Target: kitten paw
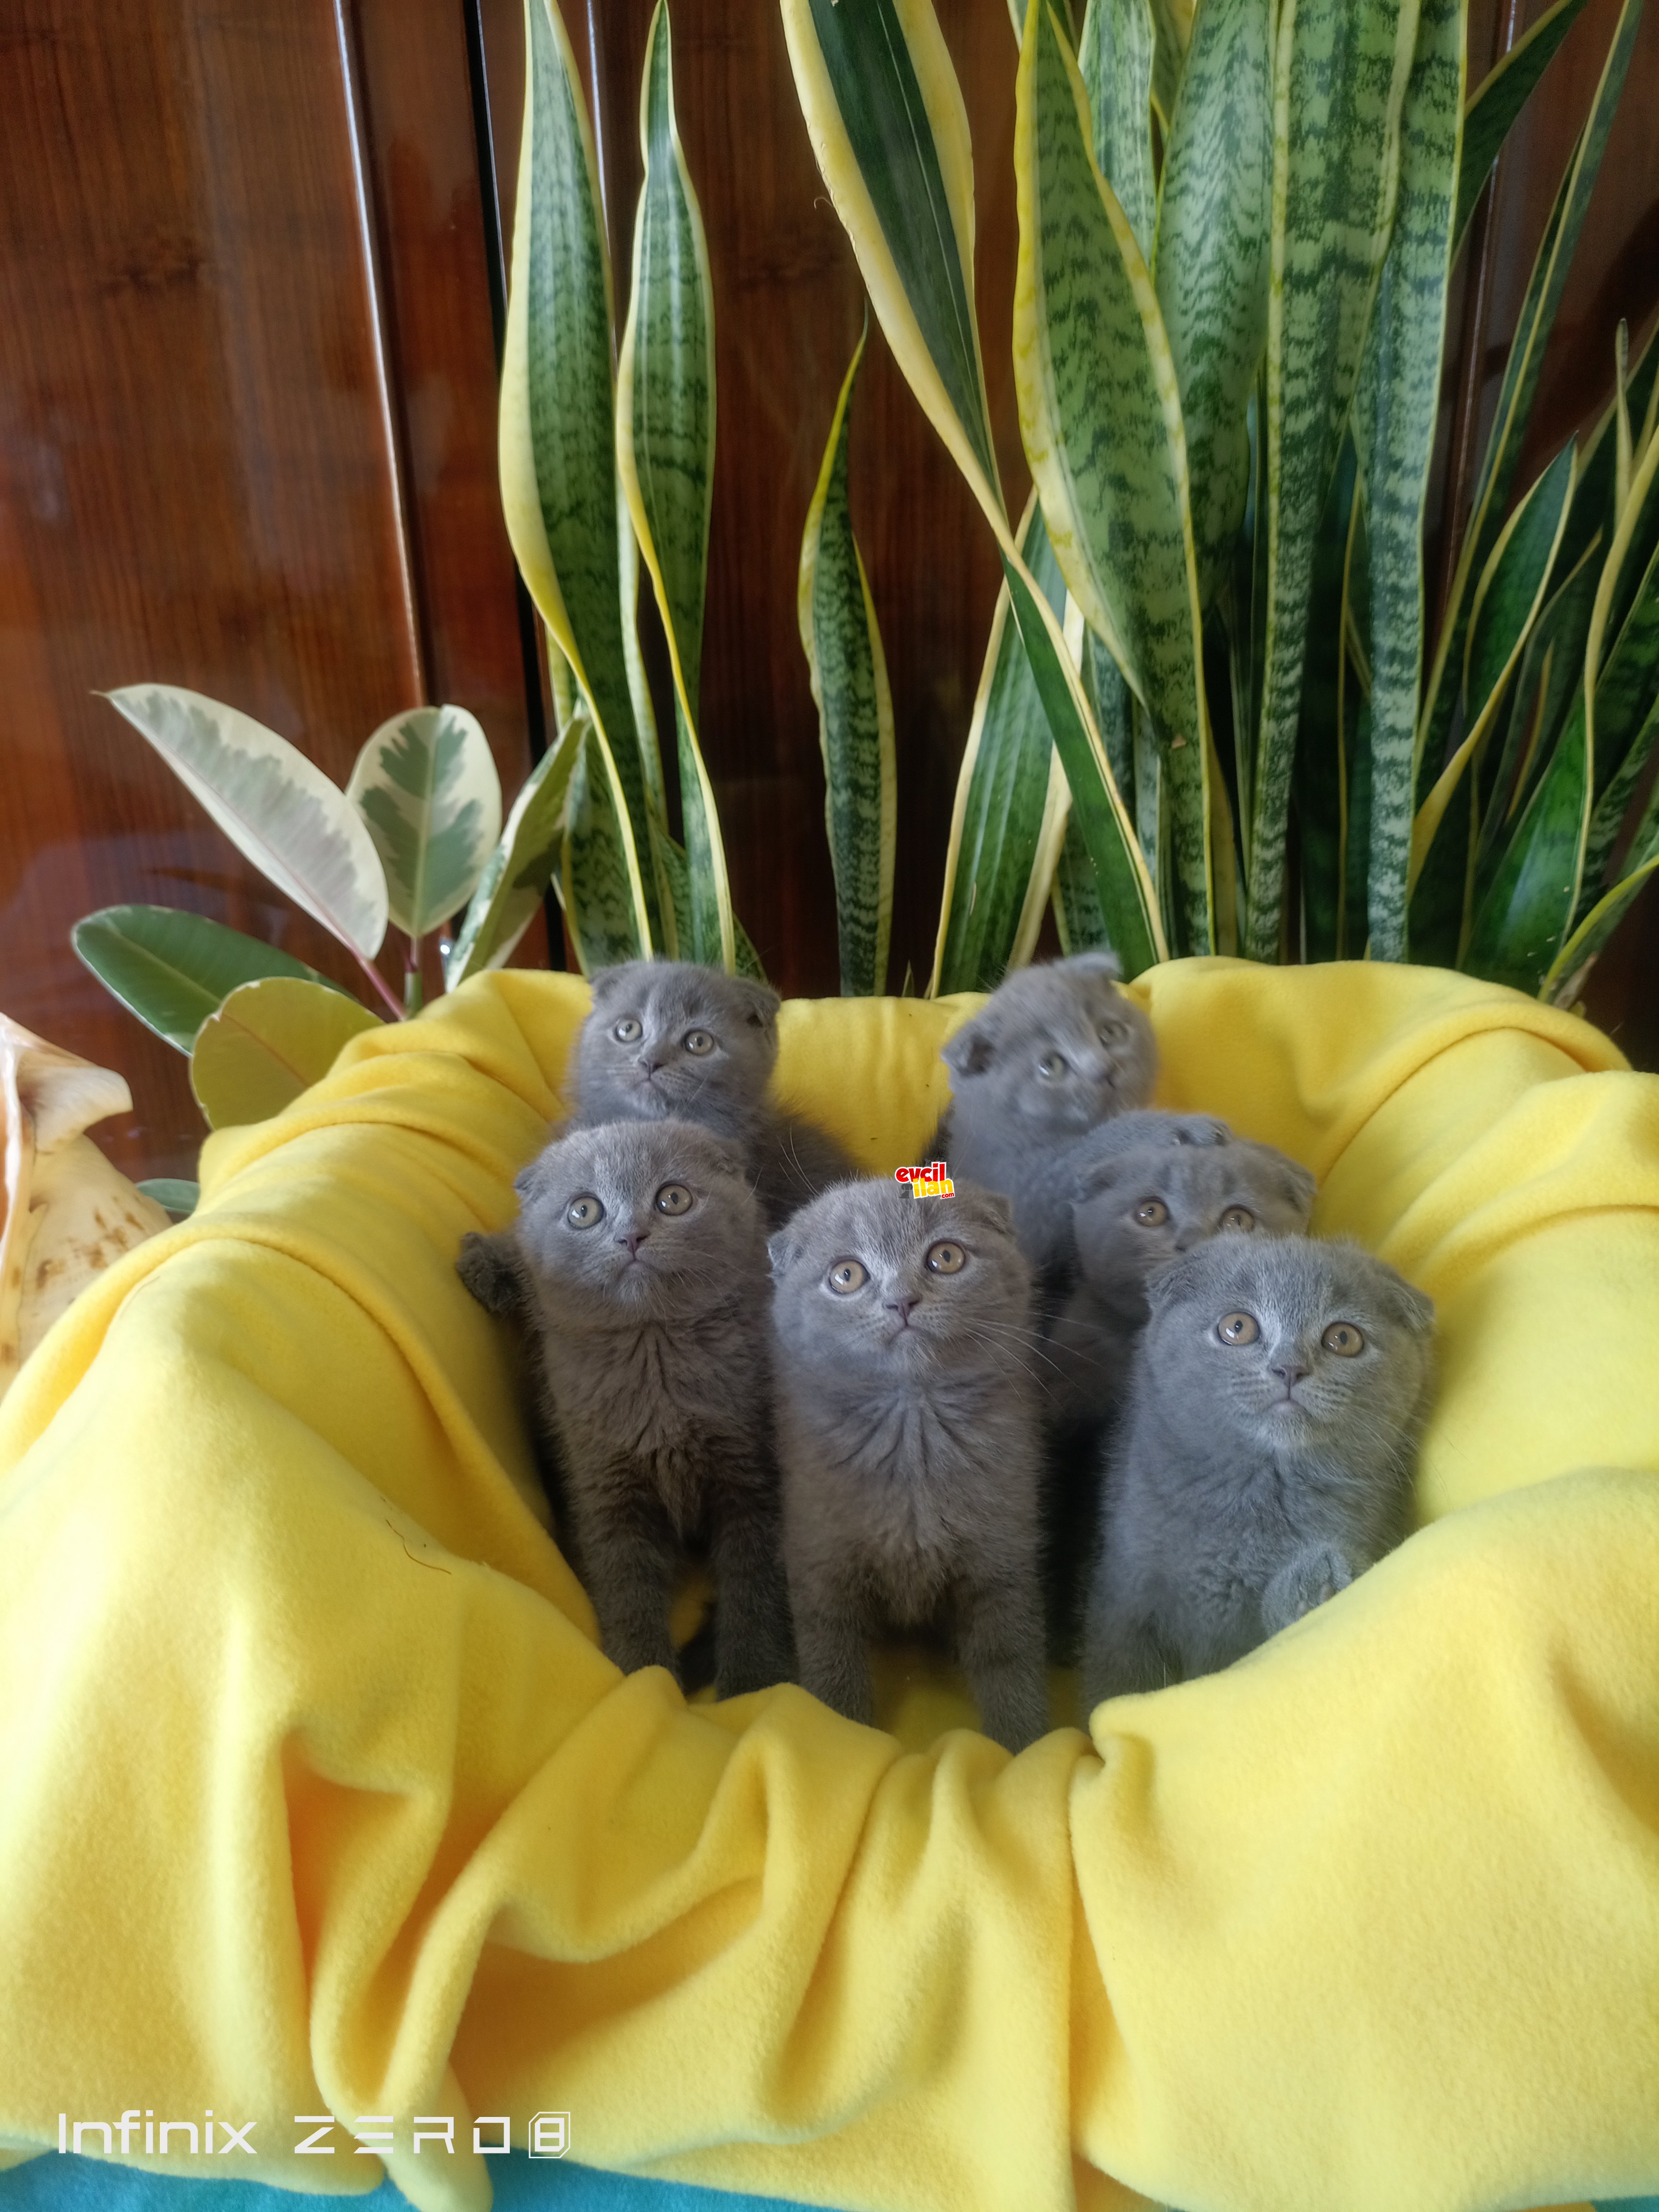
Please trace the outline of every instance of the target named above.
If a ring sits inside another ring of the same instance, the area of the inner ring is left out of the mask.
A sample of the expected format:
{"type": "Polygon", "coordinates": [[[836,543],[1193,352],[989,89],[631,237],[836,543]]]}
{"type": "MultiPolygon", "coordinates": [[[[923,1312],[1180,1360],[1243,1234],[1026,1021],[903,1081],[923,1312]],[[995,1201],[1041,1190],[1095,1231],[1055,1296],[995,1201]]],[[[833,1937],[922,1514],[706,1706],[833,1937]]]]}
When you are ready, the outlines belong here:
{"type": "Polygon", "coordinates": [[[1310,1547],[1282,1567],[1269,1583],[1262,1602],[1264,1619],[1269,1635],[1302,1618],[1350,1585],[1353,1577],[1349,1562],[1334,1546],[1310,1547]]]}

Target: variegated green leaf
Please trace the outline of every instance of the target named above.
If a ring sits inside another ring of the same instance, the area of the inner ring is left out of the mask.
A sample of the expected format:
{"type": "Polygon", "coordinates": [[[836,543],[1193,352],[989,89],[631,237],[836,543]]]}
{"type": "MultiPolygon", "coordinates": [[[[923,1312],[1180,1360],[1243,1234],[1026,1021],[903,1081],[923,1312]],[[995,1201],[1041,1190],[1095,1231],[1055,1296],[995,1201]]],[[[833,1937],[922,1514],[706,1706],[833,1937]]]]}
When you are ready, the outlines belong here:
{"type": "Polygon", "coordinates": [[[1151,0],[1088,0],[1077,52],[1091,118],[1096,164],[1119,201],[1143,257],[1151,263],[1158,204],[1152,156],[1151,96],[1155,40],[1151,0]]]}
{"type": "Polygon", "coordinates": [[[499,416],[499,457],[504,517],[516,559],[538,609],[591,706],[594,746],[611,788],[637,944],[650,948],[660,929],[650,842],[647,786],[629,682],[619,568],[610,278],[592,140],[579,77],[561,16],[552,0],[526,0],[526,98],[499,416]]]}
{"type": "Polygon", "coordinates": [[[996,467],[974,305],[974,195],[972,159],[963,101],[930,0],[781,0],[784,28],[797,90],[822,176],[852,245],[872,304],[901,371],[969,482],[1007,553],[1012,544],[996,467]]]}
{"type": "Polygon", "coordinates": [[[1570,936],[1540,986],[1539,996],[1568,1006],[1575,1000],[1589,965],[1603,948],[1659,866],[1659,841],[1649,840],[1648,857],[1626,874],[1613,890],[1606,893],[1570,936]]]}
{"type": "Polygon", "coordinates": [[[867,323],[842,384],[803,536],[798,596],[799,627],[819,715],[820,742],[826,781],[826,823],[836,885],[842,991],[846,995],[877,995],[884,989],[890,941],[896,820],[896,790],[892,707],[880,636],[868,582],[853,533],[848,489],[851,398],[867,334],[867,323]]]}
{"type": "Polygon", "coordinates": [[[1625,0],[1584,128],[1555,200],[1523,300],[1505,370],[1420,714],[1417,747],[1419,803],[1441,773],[1453,722],[1474,585],[1485,568],[1501,530],[1545,352],[1626,75],[1641,13],[1642,0],[1625,0]]]}
{"type": "Polygon", "coordinates": [[[1152,0],[1156,37],[1152,90],[1153,102],[1167,141],[1194,33],[1195,12],[1194,0],[1152,0]]]}
{"type": "Polygon", "coordinates": [[[372,962],[384,939],[388,920],[387,887],[381,863],[363,820],[343,792],[296,748],[253,719],[199,694],[167,684],[132,685],[105,695],[158,753],[253,866],[366,963],[372,962]]]}
{"type": "Polygon", "coordinates": [[[1025,896],[1017,921],[1008,966],[1012,969],[1029,965],[1033,959],[1044,919],[1050,909],[1070,812],[1069,793],[1058,751],[1050,750],[1048,782],[1042,817],[1039,827],[1035,860],[1025,889],[1025,896]]]}
{"type": "Polygon", "coordinates": [[[1068,813],[1065,834],[1055,867],[1051,903],[1062,951],[1064,956],[1109,947],[1109,940],[1099,899],[1094,869],[1081,834],[1068,813]]]}
{"type": "Polygon", "coordinates": [[[1421,957],[1453,961],[1468,916],[1471,814],[1478,796],[1474,784],[1457,796],[1465,778],[1474,778],[1545,597],[1571,507],[1575,471],[1575,451],[1570,444],[1531,488],[1510,519],[1476,590],[1466,661],[1463,739],[1417,814],[1413,827],[1408,888],[1413,917],[1420,917],[1425,937],[1413,947],[1421,957]]]}
{"type": "Polygon", "coordinates": [[[1358,469],[1352,439],[1346,437],[1322,517],[1314,562],[1307,659],[1304,677],[1293,789],[1300,851],[1302,896],[1301,943],[1307,959],[1332,959],[1342,957],[1345,753],[1344,709],[1351,719],[1354,702],[1348,700],[1345,616],[1352,545],[1358,519],[1358,469]]]}
{"type": "MultiPolygon", "coordinates": [[[[1594,537],[1600,533],[1603,550],[1610,542],[1617,520],[1616,478],[1617,468],[1616,404],[1610,403],[1591,430],[1579,441],[1578,483],[1558,565],[1563,575],[1574,568],[1594,537]]],[[[1627,410],[1632,418],[1644,417],[1659,397],[1659,323],[1656,323],[1627,374],[1626,392],[1627,410]]]]}
{"type": "MultiPolygon", "coordinates": [[[[1659,739],[1659,671],[1655,671],[1650,683],[1648,708],[1627,745],[1624,757],[1595,803],[1587,841],[1584,874],[1585,889],[1581,895],[1580,913],[1601,894],[1607,884],[1607,863],[1632,800],[1650,762],[1656,741],[1659,739]]],[[[1597,737],[1599,748],[1602,726],[1598,699],[1597,737]]]]}
{"type": "MultiPolygon", "coordinates": [[[[1053,738],[1004,584],[1000,591],[954,800],[941,914],[930,995],[995,988],[1007,969],[1033,872],[1048,798],[1053,738]]],[[[1023,557],[1057,612],[1064,607],[1065,588],[1047,541],[1041,508],[1033,492],[1022,521],[1019,543],[1023,557]]],[[[1075,842],[1081,834],[1073,823],[1068,834],[1075,842]]]]}
{"type": "Polygon", "coordinates": [[[698,739],[700,673],[715,429],[715,372],[712,284],[701,214],[677,130],[667,0],[659,0],[648,35],[641,89],[640,135],[644,173],[635,229],[630,304],[620,354],[617,401],[617,466],[635,534],[653,583],[668,644],[676,695],[676,729],[690,893],[690,928],[679,947],[682,957],[733,969],[735,940],[725,853],[713,793],[698,739]]]}
{"type": "Polygon", "coordinates": [[[1401,112],[1399,185],[1393,234],[1380,274],[1352,416],[1364,481],[1370,555],[1370,849],[1368,860],[1369,945],[1372,957],[1401,961],[1407,955],[1408,885],[1416,785],[1415,751],[1424,647],[1424,514],[1438,409],[1451,249],[1451,225],[1462,126],[1467,0],[1422,0],[1413,62],[1401,112]]]}
{"type": "Polygon", "coordinates": [[[1157,222],[1156,285],[1180,393],[1188,459],[1192,525],[1201,600],[1207,607],[1227,570],[1247,502],[1250,457],[1246,417],[1267,337],[1273,171],[1273,98],[1268,0],[1206,0],[1197,16],[1168,143],[1157,222]]]}
{"type": "Polygon", "coordinates": [[[501,793],[487,737],[475,717],[457,706],[419,708],[388,720],[367,740],[355,764],[346,793],[363,817],[385,868],[392,921],[410,938],[419,939],[467,905],[501,829],[501,793]]]}
{"type": "Polygon", "coordinates": [[[1300,703],[1316,532],[1358,375],[1374,289],[1390,238],[1399,168],[1401,112],[1417,38],[1418,0],[1281,0],[1275,62],[1275,149],[1267,368],[1268,513],[1255,524],[1269,532],[1261,726],[1255,747],[1247,954],[1261,960],[1276,957],[1285,887],[1285,833],[1300,703]]]}
{"type": "Polygon", "coordinates": [[[1209,887],[1208,733],[1201,674],[1201,626],[1188,500],[1185,443],[1173,366],[1150,276],[1122,210],[1093,162],[1085,88],[1048,0],[1031,0],[1017,85],[1015,158],[1020,234],[1015,306],[1015,370],[1023,437],[1059,566],[1091,627],[1109,643],[1157,723],[1183,920],[1182,949],[1214,951],[1209,887]]]}
{"type": "Polygon", "coordinates": [[[623,822],[617,806],[594,728],[586,727],[573,765],[567,794],[556,885],[582,972],[642,956],[630,885],[623,822]]]}
{"type": "Polygon", "coordinates": [[[580,748],[591,723],[584,708],[574,713],[521,787],[495,848],[487,861],[456,939],[445,960],[445,987],[451,991],[473,974],[504,966],[542,905],[560,859],[567,794],[580,748]]]}
{"type": "Polygon", "coordinates": [[[1468,103],[1453,229],[1453,252],[1459,248],[1506,137],[1565,37],[1585,4],[1585,0],[1556,0],[1492,70],[1468,103]]]}

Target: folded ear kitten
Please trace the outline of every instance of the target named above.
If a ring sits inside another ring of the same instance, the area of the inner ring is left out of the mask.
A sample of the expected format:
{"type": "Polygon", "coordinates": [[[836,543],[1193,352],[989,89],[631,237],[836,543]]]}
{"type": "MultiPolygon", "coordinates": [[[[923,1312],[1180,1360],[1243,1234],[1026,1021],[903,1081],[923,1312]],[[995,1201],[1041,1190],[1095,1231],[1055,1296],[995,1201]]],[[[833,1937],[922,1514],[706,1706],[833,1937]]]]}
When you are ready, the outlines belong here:
{"type": "Polygon", "coordinates": [[[801,1211],[771,1240],[779,1386],[777,1422],[784,1495],[785,1556],[803,1685],[850,1718],[872,1717],[866,1637],[883,1625],[949,1621],[987,1733],[1017,1751],[1047,1729],[1042,1626],[1036,1573],[1038,1436],[1030,1271],[1012,1236],[1006,1200],[978,1191],[919,1199],[890,1181],[842,1184],[801,1211]]]}
{"type": "Polygon", "coordinates": [[[1152,1279],[1150,1316],[1134,1360],[1123,1418],[1108,1452],[1098,1553],[1089,1598],[1083,1668],[1085,1715],[1103,1698],[1221,1668],[1345,1587],[1407,1534],[1412,1472],[1431,1383],[1432,1303],[1389,1267],[1349,1242],[1223,1234],[1191,1249],[1152,1279]]]}
{"type": "Polygon", "coordinates": [[[827,1185],[857,1173],[850,1158],[829,1134],[805,1118],[782,1115],[767,1096],[777,1055],[778,994],[763,984],[690,962],[635,961],[597,971],[591,980],[593,1006],[579,1036],[572,1078],[573,1126],[678,1116],[707,1127],[739,1145],[769,1221],[776,1225],[827,1185]]]}

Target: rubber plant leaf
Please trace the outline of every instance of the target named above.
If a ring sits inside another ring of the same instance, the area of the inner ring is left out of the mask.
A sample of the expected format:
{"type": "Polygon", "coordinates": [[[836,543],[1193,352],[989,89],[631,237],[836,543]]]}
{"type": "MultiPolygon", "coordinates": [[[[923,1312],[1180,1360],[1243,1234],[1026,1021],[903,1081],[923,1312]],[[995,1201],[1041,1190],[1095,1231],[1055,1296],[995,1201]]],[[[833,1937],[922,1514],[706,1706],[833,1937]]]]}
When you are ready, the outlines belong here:
{"type": "Polygon", "coordinates": [[[201,1028],[191,1057],[191,1086],[212,1129],[261,1121],[278,1113],[330,1072],[343,1047],[353,1037],[380,1025],[378,1018],[352,999],[309,981],[276,976],[239,986],[201,1028]]]}
{"type": "Polygon", "coordinates": [[[873,996],[884,991],[890,945],[896,830],[896,781],[892,706],[879,630],[867,577],[854,535],[848,501],[850,404],[867,336],[866,323],[842,386],[803,534],[798,585],[798,623],[818,715],[826,790],[825,817],[836,890],[842,994],[873,996]]]}
{"type": "Polygon", "coordinates": [[[70,933],[73,948],[84,964],[127,1009],[176,1049],[188,1055],[203,1024],[239,985],[261,977],[283,975],[336,989],[328,978],[281,950],[199,915],[173,908],[129,903],[100,910],[75,923],[70,933]]]}
{"type": "Polygon", "coordinates": [[[1252,829],[1245,952],[1260,960],[1277,957],[1285,878],[1285,835],[1318,526],[1354,391],[1376,285],[1391,235],[1400,166],[1400,121],[1416,43],[1417,0],[1282,0],[1275,52],[1273,185],[1267,374],[1267,503],[1255,526],[1268,538],[1261,717],[1254,752],[1252,829]]]}
{"type": "Polygon", "coordinates": [[[689,872],[689,930],[681,934],[681,957],[733,970],[735,939],[727,868],[714,793],[698,739],[700,678],[715,441],[715,366],[713,291],[705,234],[675,117],[670,21],[665,0],[659,0],[649,27],[641,84],[640,134],[643,175],[634,231],[631,295],[619,357],[616,420],[617,469],[633,529],[652,581],[668,646],[674,686],[680,792],[689,872]]]}
{"type": "Polygon", "coordinates": [[[499,777],[486,736],[475,717],[460,708],[447,705],[418,708],[387,720],[360,750],[346,793],[362,815],[385,869],[392,921],[416,940],[466,907],[501,830],[501,798],[499,777]]]}
{"type": "Polygon", "coordinates": [[[363,820],[342,791],[293,744],[248,716],[197,693],[167,684],[131,686],[104,695],[143,736],[256,869],[366,963],[371,962],[384,940],[388,918],[387,887],[381,864],[363,820]]]}
{"type": "Polygon", "coordinates": [[[566,800],[574,763],[591,723],[584,708],[574,713],[521,787],[495,848],[486,862],[458,933],[445,961],[445,989],[453,990],[471,975],[504,965],[542,906],[560,859],[566,800]]]}
{"type": "Polygon", "coordinates": [[[590,706],[593,752],[611,792],[635,953],[652,951],[660,932],[646,775],[629,688],[619,556],[611,351],[611,283],[592,131],[573,53],[555,0],[526,0],[526,91],[498,419],[501,492],[509,540],[532,600],[590,706]]]}
{"type": "Polygon", "coordinates": [[[1423,0],[1401,113],[1399,181],[1392,237],[1382,267],[1355,394],[1352,420],[1364,489],[1370,553],[1370,773],[1367,890],[1370,954],[1397,962],[1407,957],[1410,863],[1416,790],[1416,745],[1425,638],[1424,520],[1438,410],[1452,247],[1451,228],[1463,116],[1467,0],[1423,0]]]}
{"type": "Polygon", "coordinates": [[[1094,162],[1087,98],[1080,72],[1048,0],[1031,0],[1016,88],[1015,160],[1020,240],[1014,312],[1014,366],[1022,434],[1057,562],[1090,627],[1107,642],[1156,723],[1170,799],[1183,950],[1213,951],[1209,875],[1208,733],[1201,673],[1201,620],[1188,500],[1187,453],[1175,370],[1151,277],[1124,213],[1094,162]]]}

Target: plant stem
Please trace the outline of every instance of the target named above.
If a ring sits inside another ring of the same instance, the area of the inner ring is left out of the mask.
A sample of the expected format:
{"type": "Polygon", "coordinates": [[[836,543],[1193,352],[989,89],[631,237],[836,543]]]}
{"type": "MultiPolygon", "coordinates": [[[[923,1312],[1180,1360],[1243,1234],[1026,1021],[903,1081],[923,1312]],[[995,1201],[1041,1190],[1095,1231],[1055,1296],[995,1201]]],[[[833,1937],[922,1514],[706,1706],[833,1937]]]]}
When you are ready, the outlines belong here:
{"type": "Polygon", "coordinates": [[[374,963],[354,947],[353,953],[371,984],[390,1011],[392,1018],[398,1020],[405,1018],[404,1011],[374,963]]]}

